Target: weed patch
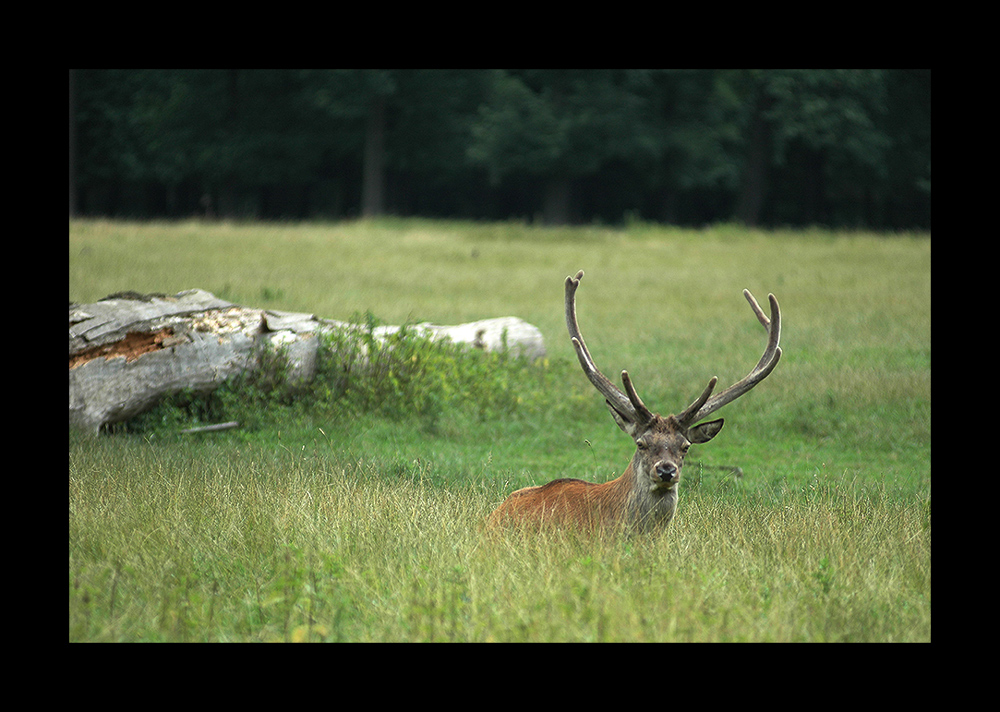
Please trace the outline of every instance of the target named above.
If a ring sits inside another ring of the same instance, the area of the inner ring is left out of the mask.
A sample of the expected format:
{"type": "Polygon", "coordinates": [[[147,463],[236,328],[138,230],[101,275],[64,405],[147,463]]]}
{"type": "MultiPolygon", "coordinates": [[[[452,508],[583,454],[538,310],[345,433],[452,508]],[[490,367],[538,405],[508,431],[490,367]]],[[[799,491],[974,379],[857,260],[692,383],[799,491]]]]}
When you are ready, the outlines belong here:
{"type": "Polygon", "coordinates": [[[445,418],[484,422],[558,407],[552,398],[554,374],[564,375],[568,366],[544,360],[536,364],[505,350],[488,352],[443,340],[434,340],[408,324],[386,337],[375,336],[380,321],[369,313],[352,321],[349,327],[320,335],[316,377],[307,384],[289,379],[287,361],[281,348],[260,353],[255,367],[231,379],[207,396],[186,390],[163,400],[154,410],[109,429],[113,432],[169,436],[184,428],[210,422],[239,421],[243,432],[256,434],[294,421],[337,422],[368,415],[394,421],[414,422],[424,434],[441,434],[445,418]]]}

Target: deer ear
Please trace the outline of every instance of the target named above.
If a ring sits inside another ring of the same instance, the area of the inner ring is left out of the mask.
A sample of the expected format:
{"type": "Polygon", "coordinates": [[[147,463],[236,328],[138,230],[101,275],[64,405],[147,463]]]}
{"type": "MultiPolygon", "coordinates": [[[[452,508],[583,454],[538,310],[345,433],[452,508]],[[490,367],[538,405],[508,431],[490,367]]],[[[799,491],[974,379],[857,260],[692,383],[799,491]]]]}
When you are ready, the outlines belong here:
{"type": "Polygon", "coordinates": [[[620,429],[631,437],[635,429],[635,424],[629,421],[612,405],[610,401],[606,400],[607,407],[620,429]]]}
{"type": "Polygon", "coordinates": [[[689,428],[687,438],[693,444],[698,444],[708,442],[720,432],[724,423],[724,419],[716,419],[718,420],[709,421],[689,428]]]}

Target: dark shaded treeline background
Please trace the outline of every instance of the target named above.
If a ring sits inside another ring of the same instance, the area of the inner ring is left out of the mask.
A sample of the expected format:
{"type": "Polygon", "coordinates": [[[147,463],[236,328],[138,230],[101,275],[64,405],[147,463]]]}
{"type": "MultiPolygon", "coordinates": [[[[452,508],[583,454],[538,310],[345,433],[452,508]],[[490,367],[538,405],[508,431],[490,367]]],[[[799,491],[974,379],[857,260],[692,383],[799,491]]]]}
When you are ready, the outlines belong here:
{"type": "Polygon", "coordinates": [[[931,70],[306,70],[70,69],[70,215],[140,218],[183,217],[293,219],[394,215],[498,220],[525,219],[554,224],[642,220],[684,225],[729,221],[762,226],[824,226],[892,230],[930,230],[931,70]]]}

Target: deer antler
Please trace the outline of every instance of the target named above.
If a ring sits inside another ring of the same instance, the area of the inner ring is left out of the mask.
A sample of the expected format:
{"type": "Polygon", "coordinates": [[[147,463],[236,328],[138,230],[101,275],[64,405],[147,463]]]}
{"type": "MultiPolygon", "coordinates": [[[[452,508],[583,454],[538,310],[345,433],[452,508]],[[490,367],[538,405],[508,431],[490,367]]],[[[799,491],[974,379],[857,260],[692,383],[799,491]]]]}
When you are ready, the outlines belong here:
{"type": "Polygon", "coordinates": [[[743,294],[760,322],[768,332],[768,341],[763,354],[757,364],[747,376],[715,396],[710,398],[718,379],[713,377],[700,397],[676,417],[681,424],[686,427],[706,417],[722,407],[735,400],[753,388],[771,373],[779,361],[782,352],[779,347],[780,333],[780,310],[777,300],[773,294],[769,294],[771,318],[766,317],[751,293],[744,288],[743,294]]]}
{"type": "Polygon", "coordinates": [[[575,303],[575,294],[584,273],[581,269],[574,278],[567,276],[565,286],[565,309],[567,328],[584,372],[592,383],[605,398],[609,408],[628,424],[643,424],[652,420],[653,415],[642,402],[635,390],[627,371],[622,371],[622,381],[628,395],[623,394],[596,366],[587,348],[577,323],[575,303]]]}

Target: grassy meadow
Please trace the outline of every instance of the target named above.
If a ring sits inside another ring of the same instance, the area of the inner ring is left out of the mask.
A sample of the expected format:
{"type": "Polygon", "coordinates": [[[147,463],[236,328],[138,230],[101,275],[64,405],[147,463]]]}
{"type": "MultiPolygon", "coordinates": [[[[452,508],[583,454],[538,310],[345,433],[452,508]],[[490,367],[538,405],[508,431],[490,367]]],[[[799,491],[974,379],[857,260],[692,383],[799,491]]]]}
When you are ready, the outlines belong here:
{"type": "Polygon", "coordinates": [[[121,290],[172,293],[197,286],[237,303],[346,319],[369,312],[385,323],[458,323],[496,316],[517,315],[542,329],[549,355],[537,364],[449,359],[475,376],[416,391],[423,398],[354,409],[325,403],[322,397],[267,403],[223,399],[212,414],[245,424],[238,430],[194,436],[177,435],[197,409],[163,408],[136,425],[92,439],[69,437],[69,640],[84,641],[930,641],[930,237],[917,235],[748,230],[731,225],[688,231],[655,226],[546,228],[522,224],[390,220],[296,224],[70,221],[69,299],[84,303],[121,290]],[[580,370],[565,333],[562,281],[579,269],[587,271],[577,295],[580,324],[595,360],[609,377],[627,367],[646,405],[665,414],[687,406],[716,374],[722,387],[743,377],[762,354],[763,332],[740,293],[746,287],[762,302],[773,291],[782,307],[782,361],[765,383],[721,411],[727,426],[713,442],[693,448],[684,470],[677,516],[668,530],[654,537],[590,541],[566,532],[526,538],[484,536],[480,522],[513,489],[567,475],[601,482],[621,474],[634,450],[580,370]]]}

